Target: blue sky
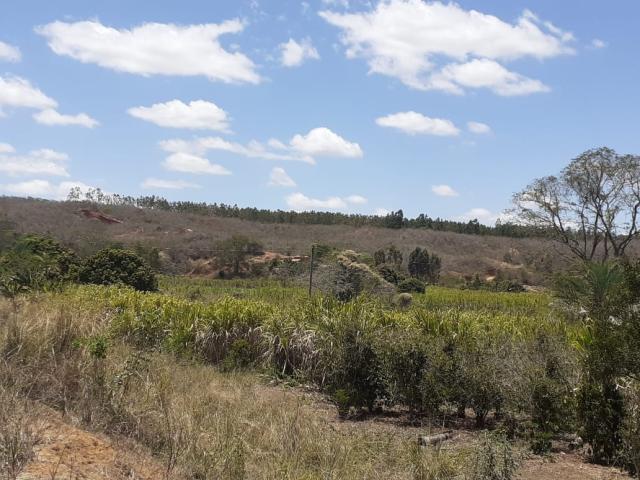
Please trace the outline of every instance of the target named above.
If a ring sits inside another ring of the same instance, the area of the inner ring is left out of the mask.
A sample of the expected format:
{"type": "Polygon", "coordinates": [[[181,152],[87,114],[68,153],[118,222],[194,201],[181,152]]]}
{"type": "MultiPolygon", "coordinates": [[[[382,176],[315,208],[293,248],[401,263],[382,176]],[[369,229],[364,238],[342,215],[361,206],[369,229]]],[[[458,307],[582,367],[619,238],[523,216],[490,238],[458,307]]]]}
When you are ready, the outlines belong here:
{"type": "Polygon", "coordinates": [[[202,1],[108,1],[5,1],[0,28],[0,194],[62,198],[73,184],[131,195],[156,194],[172,199],[217,202],[276,209],[309,209],[372,213],[402,208],[407,215],[426,214],[454,219],[476,217],[489,224],[509,205],[511,195],[536,177],[556,173],[582,150],[605,145],[624,153],[639,153],[638,117],[640,74],[638,59],[640,4],[636,0],[562,2],[547,0],[432,2],[417,0],[202,1]]]}

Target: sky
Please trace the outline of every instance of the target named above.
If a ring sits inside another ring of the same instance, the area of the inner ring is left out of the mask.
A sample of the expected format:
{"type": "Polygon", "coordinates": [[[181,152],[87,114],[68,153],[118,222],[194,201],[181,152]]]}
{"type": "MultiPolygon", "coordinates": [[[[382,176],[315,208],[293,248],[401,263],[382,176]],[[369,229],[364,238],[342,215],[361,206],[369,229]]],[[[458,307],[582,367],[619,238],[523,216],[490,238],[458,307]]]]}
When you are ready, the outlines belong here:
{"type": "Polygon", "coordinates": [[[638,59],[640,4],[637,0],[577,1],[540,0],[433,2],[418,0],[215,0],[88,2],[84,0],[4,0],[0,6],[0,195],[64,199],[72,186],[128,195],[159,195],[172,200],[191,200],[290,210],[325,210],[378,215],[401,208],[408,217],[423,213],[436,217],[493,223],[510,204],[511,196],[535,178],[558,173],[573,157],[588,149],[607,145],[621,153],[640,153],[640,63],[638,59]]]}

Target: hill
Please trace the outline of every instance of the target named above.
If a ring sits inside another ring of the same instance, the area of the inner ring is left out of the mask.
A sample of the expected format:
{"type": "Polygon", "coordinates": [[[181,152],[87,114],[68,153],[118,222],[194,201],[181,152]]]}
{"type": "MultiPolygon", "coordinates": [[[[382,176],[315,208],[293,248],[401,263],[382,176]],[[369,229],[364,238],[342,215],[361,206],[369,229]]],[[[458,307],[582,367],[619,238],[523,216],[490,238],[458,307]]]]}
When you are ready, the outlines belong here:
{"type": "Polygon", "coordinates": [[[260,242],[267,250],[292,255],[307,255],[313,243],[370,253],[393,244],[399,248],[406,259],[409,252],[417,246],[425,247],[442,258],[443,279],[470,277],[476,274],[486,277],[500,275],[529,284],[540,284],[548,273],[564,265],[567,259],[558,246],[543,237],[519,238],[490,235],[474,235],[418,228],[395,229],[367,226],[266,223],[209,215],[126,206],[98,205],[85,202],[64,202],[6,197],[0,197],[0,215],[12,223],[18,232],[48,234],[82,254],[89,254],[105,246],[116,243],[128,246],[143,245],[160,249],[165,263],[164,268],[173,273],[187,273],[192,260],[211,258],[216,241],[240,234],[260,242]]]}

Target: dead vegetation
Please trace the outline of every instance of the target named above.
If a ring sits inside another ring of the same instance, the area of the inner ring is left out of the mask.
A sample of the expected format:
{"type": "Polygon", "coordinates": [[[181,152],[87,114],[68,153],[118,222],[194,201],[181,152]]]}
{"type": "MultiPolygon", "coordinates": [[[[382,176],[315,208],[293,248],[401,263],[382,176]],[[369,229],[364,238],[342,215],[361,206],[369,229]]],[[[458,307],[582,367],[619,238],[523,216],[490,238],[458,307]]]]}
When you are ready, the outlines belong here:
{"type": "Polygon", "coordinates": [[[420,229],[407,229],[397,230],[384,228],[316,225],[270,224],[233,219],[128,207],[104,206],[100,213],[123,223],[105,223],[88,219],[78,212],[78,205],[74,202],[58,202],[0,197],[0,209],[10,221],[15,222],[20,232],[41,233],[48,234],[82,254],[87,254],[113,243],[129,245],[142,244],[160,248],[167,271],[185,273],[193,269],[193,262],[205,262],[213,257],[214,243],[238,234],[260,241],[266,250],[287,256],[308,255],[312,243],[329,245],[341,250],[350,249],[370,253],[394,243],[408,259],[409,252],[419,245],[424,246],[442,258],[443,278],[470,278],[476,274],[489,277],[499,270],[506,279],[514,279],[526,284],[540,284],[547,273],[566,265],[562,252],[549,242],[539,238],[523,239],[492,236],[469,235],[420,229]]]}

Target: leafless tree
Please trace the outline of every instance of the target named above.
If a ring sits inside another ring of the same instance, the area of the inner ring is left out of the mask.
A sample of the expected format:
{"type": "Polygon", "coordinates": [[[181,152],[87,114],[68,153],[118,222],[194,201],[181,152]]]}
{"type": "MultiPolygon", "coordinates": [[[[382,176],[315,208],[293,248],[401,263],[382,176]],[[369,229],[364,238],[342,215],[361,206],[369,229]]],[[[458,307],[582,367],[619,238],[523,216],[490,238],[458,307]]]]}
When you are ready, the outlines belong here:
{"type": "Polygon", "coordinates": [[[547,230],[556,239],[566,245],[575,256],[584,261],[624,256],[626,248],[640,233],[638,229],[640,205],[640,156],[621,155],[606,147],[587,151],[576,158],[557,176],[550,176],[537,179],[522,191],[514,195],[512,213],[525,224],[547,230]]]}

